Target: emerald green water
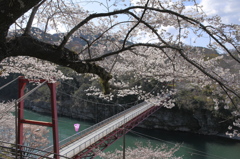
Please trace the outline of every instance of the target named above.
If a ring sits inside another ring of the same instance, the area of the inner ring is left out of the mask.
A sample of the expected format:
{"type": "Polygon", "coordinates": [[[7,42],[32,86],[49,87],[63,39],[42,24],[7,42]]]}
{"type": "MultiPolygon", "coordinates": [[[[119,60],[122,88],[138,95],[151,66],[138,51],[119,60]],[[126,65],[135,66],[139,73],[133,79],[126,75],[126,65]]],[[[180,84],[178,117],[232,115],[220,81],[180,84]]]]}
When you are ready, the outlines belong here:
{"type": "MultiPolygon", "coordinates": [[[[177,143],[181,144],[181,148],[176,152],[176,156],[181,156],[185,159],[240,159],[240,141],[238,141],[226,138],[209,136],[199,135],[187,133],[179,132],[172,132],[160,130],[148,130],[139,128],[135,128],[132,132],[129,132],[126,136],[125,143],[126,141],[126,147],[135,147],[134,143],[139,141],[146,145],[150,141],[153,146],[164,144],[168,145],[169,147],[173,147],[177,143]]],[[[60,140],[64,139],[76,133],[74,129],[73,124],[78,123],[82,124],[81,125],[80,131],[94,124],[83,120],[77,120],[59,116],[59,134],[60,140]]],[[[29,111],[25,111],[25,118],[35,120],[47,121],[51,121],[51,117],[29,111]]],[[[122,150],[122,138],[118,140],[104,151],[113,151],[116,149],[122,150]]]]}

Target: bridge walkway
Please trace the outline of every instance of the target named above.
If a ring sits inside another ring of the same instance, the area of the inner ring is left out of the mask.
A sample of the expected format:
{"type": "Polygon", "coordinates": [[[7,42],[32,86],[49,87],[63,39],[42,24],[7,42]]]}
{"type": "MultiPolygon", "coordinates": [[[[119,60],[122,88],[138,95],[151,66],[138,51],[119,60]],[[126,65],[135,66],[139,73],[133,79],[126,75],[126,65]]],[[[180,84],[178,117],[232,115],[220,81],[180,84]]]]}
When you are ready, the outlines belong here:
{"type": "MultiPolygon", "coordinates": [[[[155,106],[155,104],[148,102],[143,102],[126,110],[107,119],[103,121],[69,137],[61,141],[60,142],[60,154],[58,155],[65,156],[68,158],[93,158],[96,154],[96,149],[103,150],[131,129],[137,125],[143,120],[149,116],[162,106],[155,106]]],[[[43,150],[49,150],[53,148],[52,146],[43,150]]],[[[53,155],[48,155],[48,157],[53,157],[53,155]]]]}

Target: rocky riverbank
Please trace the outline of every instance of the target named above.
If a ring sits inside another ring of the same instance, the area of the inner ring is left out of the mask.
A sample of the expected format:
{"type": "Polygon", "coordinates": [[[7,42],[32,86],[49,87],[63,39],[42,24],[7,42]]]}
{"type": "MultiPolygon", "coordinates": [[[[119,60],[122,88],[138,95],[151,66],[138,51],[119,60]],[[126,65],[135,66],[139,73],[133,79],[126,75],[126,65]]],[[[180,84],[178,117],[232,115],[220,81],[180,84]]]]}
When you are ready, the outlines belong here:
{"type": "MultiPolygon", "coordinates": [[[[182,108],[178,108],[177,106],[171,109],[162,108],[156,112],[151,116],[145,120],[138,126],[143,128],[150,129],[161,129],[173,131],[180,131],[189,132],[208,135],[213,135],[222,134],[226,132],[229,125],[231,125],[232,121],[226,120],[226,116],[221,115],[217,115],[210,111],[206,109],[188,110],[182,108]]],[[[92,103],[81,102],[78,106],[72,106],[75,105],[72,100],[66,100],[58,103],[58,111],[59,115],[74,118],[82,119],[97,122],[101,121],[123,110],[123,108],[109,105],[99,105],[92,103]]],[[[50,113],[51,111],[48,103],[43,102],[25,101],[25,107],[36,112],[45,113],[50,113]]]]}

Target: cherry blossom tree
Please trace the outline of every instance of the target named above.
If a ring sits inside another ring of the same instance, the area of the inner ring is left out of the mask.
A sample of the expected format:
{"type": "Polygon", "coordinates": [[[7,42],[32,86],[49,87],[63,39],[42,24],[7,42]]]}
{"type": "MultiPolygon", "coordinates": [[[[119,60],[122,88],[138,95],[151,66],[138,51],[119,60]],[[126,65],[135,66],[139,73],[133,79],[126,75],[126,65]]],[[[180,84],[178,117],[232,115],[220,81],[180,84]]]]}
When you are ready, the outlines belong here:
{"type": "MultiPolygon", "coordinates": [[[[14,148],[16,139],[15,136],[16,136],[15,127],[15,117],[13,114],[15,107],[15,101],[10,101],[8,102],[4,102],[0,103],[0,132],[1,130],[0,137],[0,146],[6,146],[14,148]]],[[[40,149],[47,146],[49,143],[48,137],[49,133],[49,129],[47,129],[47,127],[35,125],[24,124],[23,140],[23,148],[24,154],[22,155],[26,156],[31,157],[31,153],[35,151],[34,149],[40,149]]],[[[16,153],[14,152],[9,152],[10,157],[12,153],[16,153]]],[[[6,150],[5,152],[7,154],[8,154],[6,150]]],[[[15,150],[11,150],[9,151],[13,151],[15,150]]]]}
{"type": "Polygon", "coordinates": [[[10,106],[15,103],[13,102],[4,102],[0,103],[0,132],[1,130],[0,136],[0,140],[9,143],[14,143],[15,139],[15,121],[14,123],[15,118],[12,113],[14,111],[14,107],[10,106]]]}
{"type": "Polygon", "coordinates": [[[24,124],[23,139],[24,146],[26,146],[27,147],[23,147],[23,156],[27,157],[31,157],[33,155],[30,153],[34,153],[35,149],[41,149],[46,147],[49,143],[48,137],[49,133],[49,129],[46,128],[48,127],[40,126],[36,125],[24,124]]]}
{"type": "MultiPolygon", "coordinates": [[[[86,1],[84,5],[83,1],[74,0],[0,0],[0,46],[1,76],[6,75],[10,72],[16,72],[25,74],[29,77],[57,78],[66,78],[56,69],[58,65],[70,68],[80,74],[91,74],[95,78],[99,78],[103,89],[92,87],[87,90],[88,93],[105,97],[108,93],[108,98],[112,98],[112,92],[116,91],[119,96],[123,96],[129,94],[138,94],[140,99],[150,99],[156,95],[152,92],[145,92],[137,85],[138,81],[153,79],[160,82],[187,81],[190,83],[194,83],[202,87],[209,85],[214,86],[215,94],[220,94],[226,97],[224,102],[226,105],[231,104],[235,107],[234,116],[238,117],[240,113],[238,110],[239,106],[236,102],[236,98],[240,98],[239,93],[239,77],[238,73],[232,73],[229,68],[220,67],[219,63],[226,55],[230,60],[225,60],[227,66],[234,64],[239,65],[239,25],[235,24],[225,24],[221,22],[221,18],[217,15],[213,16],[207,16],[204,12],[201,5],[195,0],[133,0],[129,3],[124,1],[116,1],[112,0],[104,2],[100,1],[86,1]],[[225,54],[216,57],[207,59],[202,49],[187,45],[185,42],[192,38],[194,42],[203,38],[204,38],[207,48],[217,50],[225,54]],[[98,3],[99,7],[103,7],[102,11],[94,12],[81,8],[87,3],[98,3]],[[80,38],[83,43],[71,48],[67,46],[77,38],[80,38]],[[59,33],[60,39],[55,41],[49,37],[50,33],[59,33]],[[43,33],[37,30],[31,28],[36,27],[41,29],[43,33]]],[[[158,94],[154,99],[161,99],[162,95],[158,94]]],[[[219,105],[219,101],[215,99],[216,109],[219,105]]],[[[171,94],[173,90],[167,90],[167,94],[171,94]]],[[[239,118],[234,125],[239,126],[239,118]]]]}
{"type": "MultiPolygon", "coordinates": [[[[145,147],[142,143],[138,142],[136,144],[136,148],[132,148],[128,147],[126,150],[126,158],[130,158],[135,159],[139,158],[144,159],[154,158],[163,159],[180,159],[183,157],[178,157],[174,156],[174,153],[179,149],[179,145],[175,145],[173,148],[169,148],[165,145],[158,146],[154,147],[149,142],[145,147]]],[[[117,159],[121,159],[123,154],[122,151],[116,150],[113,152],[99,152],[98,156],[104,159],[113,159],[111,158],[117,159]]]]}

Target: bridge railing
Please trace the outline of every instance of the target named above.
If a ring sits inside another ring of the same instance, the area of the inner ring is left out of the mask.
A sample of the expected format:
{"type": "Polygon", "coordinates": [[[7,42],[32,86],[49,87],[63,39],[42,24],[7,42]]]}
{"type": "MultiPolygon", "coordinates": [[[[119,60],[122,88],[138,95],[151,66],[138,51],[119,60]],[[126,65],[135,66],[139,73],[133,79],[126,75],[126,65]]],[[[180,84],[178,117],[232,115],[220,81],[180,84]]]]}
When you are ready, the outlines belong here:
{"type": "MultiPolygon", "coordinates": [[[[98,133],[90,139],[88,141],[86,138],[86,141],[64,154],[63,155],[67,157],[72,157],[88,147],[97,141],[121,126],[135,117],[142,113],[148,109],[153,106],[153,104],[144,102],[138,105],[134,108],[130,109],[136,109],[136,112],[135,110],[130,114],[128,114],[122,118],[121,119],[119,122],[115,123],[114,122],[110,124],[108,128],[98,129],[98,133]],[[142,109],[137,110],[137,108],[142,106],[145,105],[142,109]]],[[[114,118],[124,114],[126,112],[122,112],[114,116],[110,119],[105,120],[103,123],[105,123],[108,121],[109,121],[114,118]]],[[[97,124],[98,126],[102,124],[99,123],[99,125],[97,124]]],[[[92,131],[92,128],[88,128],[91,129],[92,131]]],[[[85,138],[81,139],[84,140],[84,139],[85,138]]],[[[87,129],[86,131],[88,132],[87,129]]]]}
{"type": "Polygon", "coordinates": [[[101,127],[107,123],[111,121],[128,112],[138,108],[142,106],[143,104],[144,106],[144,102],[142,103],[141,103],[137,105],[123,111],[117,114],[116,114],[111,117],[104,120],[92,126],[77,133],[61,141],[60,140],[60,145],[62,146],[67,144],[68,143],[70,144],[71,143],[77,139],[78,139],[84,136],[90,132],[92,132],[94,130],[99,129],[97,128],[101,127]]]}
{"type": "MultiPolygon", "coordinates": [[[[47,154],[51,154],[55,155],[52,152],[40,150],[40,149],[30,147],[13,143],[3,142],[5,141],[0,141],[0,158],[15,158],[19,159],[26,158],[37,159],[43,157],[45,158],[43,159],[52,159],[52,157],[43,156],[43,154],[49,153],[47,154]],[[16,148],[17,145],[17,150],[16,148]]],[[[66,159],[70,159],[70,158],[56,154],[61,157],[59,158],[66,159]]]]}
{"type": "MultiPolygon", "coordinates": [[[[123,111],[117,114],[113,115],[113,116],[102,121],[92,126],[77,133],[64,139],[60,141],[59,145],[61,146],[59,147],[68,147],[66,146],[77,140],[83,137],[94,130],[99,128],[100,127],[101,127],[112,120],[113,120],[126,113],[133,110],[138,108],[145,104],[147,102],[142,102],[144,103],[137,104],[137,105],[130,108],[126,109],[123,111]]],[[[53,151],[53,145],[50,146],[45,148],[44,150],[51,151],[53,151]]]]}

